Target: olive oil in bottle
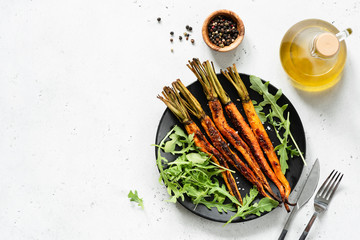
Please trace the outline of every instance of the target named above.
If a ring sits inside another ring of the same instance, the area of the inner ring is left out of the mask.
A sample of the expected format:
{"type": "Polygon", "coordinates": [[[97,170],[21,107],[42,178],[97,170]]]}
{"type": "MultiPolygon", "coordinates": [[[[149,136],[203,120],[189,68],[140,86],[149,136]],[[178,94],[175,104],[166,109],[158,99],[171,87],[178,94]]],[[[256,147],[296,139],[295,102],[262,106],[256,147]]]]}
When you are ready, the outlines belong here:
{"type": "Polygon", "coordinates": [[[331,24],[322,20],[314,19],[309,19],[300,22],[291,27],[283,37],[280,48],[280,57],[283,68],[292,80],[293,85],[300,89],[308,91],[319,91],[327,89],[336,84],[341,78],[346,59],[346,45],[344,39],[352,33],[351,29],[340,32],[331,24]]]}

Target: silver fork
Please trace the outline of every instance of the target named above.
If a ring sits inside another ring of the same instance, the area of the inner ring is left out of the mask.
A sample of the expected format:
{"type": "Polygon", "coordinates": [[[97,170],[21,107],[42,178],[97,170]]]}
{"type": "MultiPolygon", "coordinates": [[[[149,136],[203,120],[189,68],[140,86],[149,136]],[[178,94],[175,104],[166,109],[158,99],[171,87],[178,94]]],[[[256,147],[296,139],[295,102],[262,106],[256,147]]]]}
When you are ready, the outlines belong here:
{"type": "Polygon", "coordinates": [[[330,201],[340,182],[342,180],[343,174],[337,171],[333,170],[329,176],[327,178],[318,191],[315,197],[314,201],[314,205],[315,211],[306,227],[301,236],[298,240],[304,240],[307,236],[314,222],[318,215],[319,214],[325,211],[326,211],[330,201]]]}

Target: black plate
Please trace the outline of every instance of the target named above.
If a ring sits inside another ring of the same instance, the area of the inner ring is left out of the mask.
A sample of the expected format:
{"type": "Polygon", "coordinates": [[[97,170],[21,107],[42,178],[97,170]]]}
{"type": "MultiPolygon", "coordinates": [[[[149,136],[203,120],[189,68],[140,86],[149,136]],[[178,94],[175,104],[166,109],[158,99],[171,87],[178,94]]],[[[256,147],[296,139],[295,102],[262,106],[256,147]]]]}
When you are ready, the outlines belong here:
{"type": "MultiPolygon", "coordinates": [[[[284,94],[283,94],[277,103],[281,106],[285,104],[289,104],[284,114],[286,116],[288,111],[290,114],[291,132],[301,150],[305,157],[305,150],[306,146],[304,129],[300,118],[294,107],[284,94]]],[[[223,222],[227,222],[234,213],[235,212],[219,213],[216,208],[210,210],[203,205],[195,206],[189,199],[185,199],[185,201],[178,200],[180,204],[190,211],[200,216],[214,221],[223,222]]],[[[159,144],[166,134],[171,130],[174,125],[183,126],[172,113],[169,109],[166,109],[162,116],[157,130],[156,139],[156,144],[159,144]]],[[[288,160],[289,169],[287,171],[285,175],[292,189],[294,189],[300,177],[303,167],[303,163],[300,157],[294,157],[288,160]]],[[[221,74],[217,74],[218,78],[224,89],[229,95],[232,100],[246,119],[239,97],[235,89],[227,79],[221,74]]],[[[207,105],[207,101],[200,83],[197,81],[188,86],[189,91],[198,99],[206,113],[211,117],[211,113],[207,105]]],[[[248,193],[250,188],[252,188],[252,184],[241,175],[236,172],[234,176],[238,184],[239,189],[242,196],[248,193]]],[[[244,74],[240,74],[241,77],[249,92],[251,99],[260,102],[263,100],[262,96],[250,88],[249,75],[244,74]]],[[[278,140],[272,126],[269,124],[265,123],[264,126],[267,131],[270,138],[275,146],[279,144],[278,140]]],[[[236,219],[232,222],[241,222],[259,218],[255,215],[248,215],[245,220],[243,219],[236,219]]],[[[169,154],[162,153],[169,161],[173,161],[176,157],[169,154]]],[[[270,84],[269,85],[269,92],[275,94],[278,89],[270,84]]],[[[278,190],[271,180],[269,183],[276,194],[278,190]]],[[[193,120],[198,123],[198,125],[201,129],[201,126],[193,116],[193,120]]],[[[255,200],[256,202],[262,197],[259,195],[255,200]]],[[[264,108],[265,112],[269,110],[268,108],[264,108]]],[[[157,158],[157,149],[155,152],[157,158]]],[[[261,216],[265,215],[267,213],[263,213],[261,216]]]]}

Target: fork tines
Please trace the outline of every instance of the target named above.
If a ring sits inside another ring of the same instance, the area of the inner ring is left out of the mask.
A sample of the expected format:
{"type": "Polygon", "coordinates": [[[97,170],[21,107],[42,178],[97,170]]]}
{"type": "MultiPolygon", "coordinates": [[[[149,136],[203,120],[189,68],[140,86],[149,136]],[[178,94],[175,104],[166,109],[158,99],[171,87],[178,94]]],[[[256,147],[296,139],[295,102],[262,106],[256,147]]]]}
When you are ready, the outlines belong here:
{"type": "Polygon", "coordinates": [[[321,197],[327,200],[329,200],[334,192],[335,192],[341,180],[342,180],[343,174],[337,171],[333,170],[331,173],[322,185],[318,191],[317,196],[317,197],[321,197]]]}
{"type": "Polygon", "coordinates": [[[314,201],[314,205],[315,211],[299,239],[300,240],[304,240],[307,236],[314,222],[318,215],[324,211],[326,211],[329,203],[332,196],[336,190],[341,180],[342,180],[343,174],[337,171],[333,170],[329,176],[327,178],[318,191],[315,197],[314,201]]]}

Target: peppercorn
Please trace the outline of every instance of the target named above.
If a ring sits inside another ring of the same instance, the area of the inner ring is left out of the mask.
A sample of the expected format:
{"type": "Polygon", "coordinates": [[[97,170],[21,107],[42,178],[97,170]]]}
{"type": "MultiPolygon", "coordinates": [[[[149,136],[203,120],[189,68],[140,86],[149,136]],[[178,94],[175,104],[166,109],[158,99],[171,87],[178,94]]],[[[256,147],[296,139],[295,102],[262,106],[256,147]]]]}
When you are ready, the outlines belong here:
{"type": "Polygon", "coordinates": [[[173,38],[170,38],[170,42],[173,42],[173,38]]]}
{"type": "Polygon", "coordinates": [[[170,35],[173,36],[174,34],[173,30],[172,32],[171,30],[170,35]]]}
{"type": "Polygon", "coordinates": [[[160,16],[159,18],[158,16],[157,21],[160,22],[161,20],[160,16]]]}
{"type": "Polygon", "coordinates": [[[208,29],[208,35],[211,42],[220,47],[223,47],[228,46],[237,38],[239,33],[236,27],[236,23],[230,18],[224,17],[226,16],[219,15],[212,20],[207,27],[208,29]]]}
{"type": "Polygon", "coordinates": [[[195,42],[195,40],[193,39],[191,39],[191,43],[194,44],[195,42]]]}
{"type": "Polygon", "coordinates": [[[186,28],[188,31],[189,29],[189,25],[186,25],[185,29],[186,28]]]}
{"type": "Polygon", "coordinates": [[[188,30],[191,31],[192,31],[192,27],[189,27],[188,30]]]}
{"type": "Polygon", "coordinates": [[[181,41],[182,40],[182,36],[179,36],[179,40],[181,41]]]}

